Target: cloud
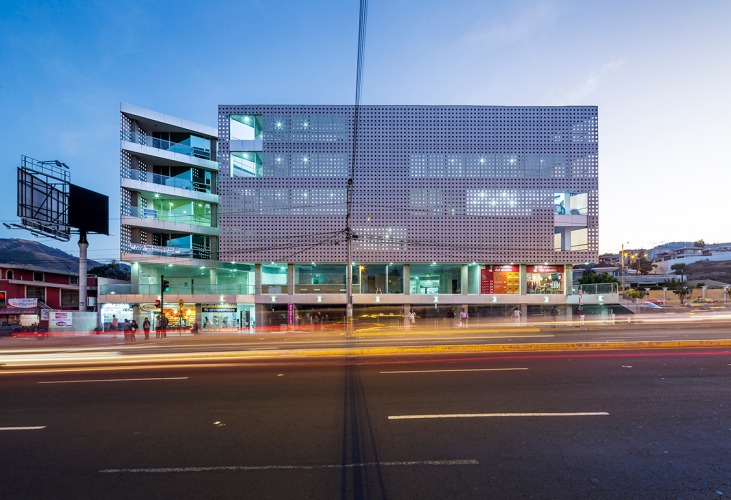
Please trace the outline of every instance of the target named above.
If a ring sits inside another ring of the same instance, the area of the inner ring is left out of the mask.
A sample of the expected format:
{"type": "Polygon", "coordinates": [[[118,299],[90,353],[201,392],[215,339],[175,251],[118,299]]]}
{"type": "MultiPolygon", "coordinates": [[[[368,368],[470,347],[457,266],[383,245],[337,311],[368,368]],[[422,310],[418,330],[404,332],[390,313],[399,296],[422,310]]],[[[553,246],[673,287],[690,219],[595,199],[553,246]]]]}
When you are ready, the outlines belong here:
{"type": "Polygon", "coordinates": [[[520,16],[499,25],[494,25],[486,29],[473,30],[465,34],[462,38],[462,42],[465,46],[511,44],[528,38],[535,32],[553,23],[557,16],[557,10],[552,2],[543,2],[533,9],[522,12],[520,16]]]}
{"type": "Polygon", "coordinates": [[[572,103],[577,103],[582,101],[595,92],[607,78],[611,74],[616,72],[625,64],[623,59],[611,61],[601,66],[600,70],[595,70],[588,73],[581,83],[572,88],[562,92],[557,92],[555,99],[558,104],[572,103]]]}

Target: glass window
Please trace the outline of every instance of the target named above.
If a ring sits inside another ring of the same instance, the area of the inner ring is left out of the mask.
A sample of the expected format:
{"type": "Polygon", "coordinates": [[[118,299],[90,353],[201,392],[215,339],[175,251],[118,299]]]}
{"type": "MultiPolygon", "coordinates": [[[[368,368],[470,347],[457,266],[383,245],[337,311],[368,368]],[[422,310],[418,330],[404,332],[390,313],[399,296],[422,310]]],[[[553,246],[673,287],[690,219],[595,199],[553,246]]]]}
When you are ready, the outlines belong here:
{"type": "Polygon", "coordinates": [[[33,281],[44,281],[44,273],[42,272],[34,271],[33,274],[33,281]]]}
{"type": "Polygon", "coordinates": [[[526,282],[526,290],[528,294],[564,294],[563,280],[564,265],[527,265],[526,282]]]}
{"type": "Polygon", "coordinates": [[[262,177],[263,171],[263,165],[262,154],[257,152],[232,152],[230,155],[230,177],[262,177]]]}
{"type": "Polygon", "coordinates": [[[345,293],[346,289],[346,266],[343,264],[298,264],[294,266],[295,282],[295,293],[345,293]]]}
{"type": "Polygon", "coordinates": [[[284,263],[274,263],[270,264],[262,265],[261,270],[261,283],[262,293],[268,293],[272,294],[283,293],[287,293],[288,277],[288,266],[284,263]]]}
{"type": "Polygon", "coordinates": [[[412,264],[410,267],[410,293],[415,295],[424,294],[461,294],[461,265],[445,265],[433,263],[434,264],[412,264]]]}
{"type": "Polygon", "coordinates": [[[388,294],[399,294],[403,293],[403,264],[383,263],[369,263],[367,264],[357,264],[353,265],[353,293],[388,294]]]}
{"type": "Polygon", "coordinates": [[[262,140],[262,115],[230,115],[230,140],[262,140]]]}

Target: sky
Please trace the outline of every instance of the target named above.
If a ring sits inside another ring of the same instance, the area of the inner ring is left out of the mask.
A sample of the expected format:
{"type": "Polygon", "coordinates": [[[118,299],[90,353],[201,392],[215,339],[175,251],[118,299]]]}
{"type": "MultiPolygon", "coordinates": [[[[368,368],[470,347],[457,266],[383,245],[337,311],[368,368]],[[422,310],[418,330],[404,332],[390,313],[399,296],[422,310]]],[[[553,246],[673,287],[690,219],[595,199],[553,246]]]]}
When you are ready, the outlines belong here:
{"type": "MultiPolygon", "coordinates": [[[[368,7],[362,105],[597,105],[599,109],[600,253],[651,247],[672,241],[730,242],[729,201],[731,194],[731,0],[502,1],[492,0],[370,0],[368,7]]],[[[359,0],[124,1],[17,1],[0,3],[0,134],[0,164],[5,182],[0,183],[0,222],[17,223],[17,169],[22,154],[42,160],[59,160],[70,166],[71,182],[110,196],[110,236],[90,235],[89,258],[104,261],[119,258],[119,105],[124,102],[216,127],[218,104],[350,104],[354,103],[359,11],[359,0]]],[[[65,243],[42,237],[36,240],[78,256],[77,238],[65,243]]],[[[36,239],[30,232],[1,227],[0,238],[36,239]]]]}

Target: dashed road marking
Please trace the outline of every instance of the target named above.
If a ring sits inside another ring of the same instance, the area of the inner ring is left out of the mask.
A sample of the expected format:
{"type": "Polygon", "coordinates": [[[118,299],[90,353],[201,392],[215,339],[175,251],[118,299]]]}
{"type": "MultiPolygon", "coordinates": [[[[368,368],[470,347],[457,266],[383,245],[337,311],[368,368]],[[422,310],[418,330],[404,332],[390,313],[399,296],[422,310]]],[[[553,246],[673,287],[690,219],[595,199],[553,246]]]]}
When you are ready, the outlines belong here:
{"type": "Polygon", "coordinates": [[[380,374],[399,374],[422,373],[437,373],[460,372],[474,372],[497,371],[515,371],[528,370],[528,367],[517,367],[513,368],[497,368],[475,369],[445,369],[423,370],[413,370],[391,371],[381,371],[380,374]]]}

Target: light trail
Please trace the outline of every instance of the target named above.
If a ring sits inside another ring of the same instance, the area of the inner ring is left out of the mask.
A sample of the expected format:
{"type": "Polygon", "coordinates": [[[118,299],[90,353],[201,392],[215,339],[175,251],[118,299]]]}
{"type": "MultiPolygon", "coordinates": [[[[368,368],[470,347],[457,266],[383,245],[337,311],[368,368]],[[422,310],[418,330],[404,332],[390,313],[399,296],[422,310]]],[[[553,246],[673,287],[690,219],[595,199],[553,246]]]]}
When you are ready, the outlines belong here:
{"type": "Polygon", "coordinates": [[[380,374],[401,374],[424,373],[438,373],[461,372],[479,372],[502,371],[515,371],[528,370],[528,367],[518,367],[514,368],[496,368],[474,369],[449,369],[427,370],[413,370],[391,371],[381,371],[380,374]]]}
{"type": "Polygon", "coordinates": [[[588,416],[608,416],[609,412],[569,412],[565,413],[489,413],[467,414],[435,414],[413,415],[405,415],[389,416],[388,420],[434,419],[463,418],[486,418],[525,417],[565,417],[588,416]]]}
{"type": "Polygon", "coordinates": [[[116,469],[105,469],[98,471],[103,474],[134,473],[192,473],[218,471],[252,471],[275,470],[304,470],[327,469],[344,469],[368,467],[397,466],[451,466],[478,465],[479,461],[472,459],[465,460],[438,460],[414,461],[369,462],[342,464],[307,465],[274,465],[252,466],[214,466],[180,467],[142,468],[116,469]]]}

